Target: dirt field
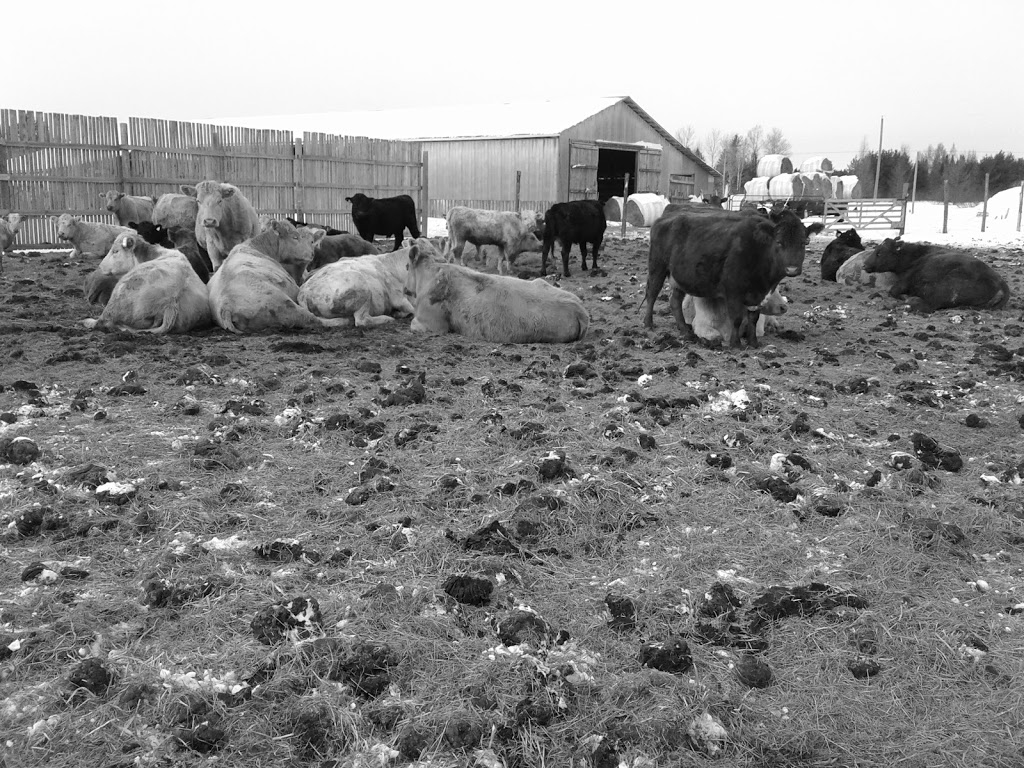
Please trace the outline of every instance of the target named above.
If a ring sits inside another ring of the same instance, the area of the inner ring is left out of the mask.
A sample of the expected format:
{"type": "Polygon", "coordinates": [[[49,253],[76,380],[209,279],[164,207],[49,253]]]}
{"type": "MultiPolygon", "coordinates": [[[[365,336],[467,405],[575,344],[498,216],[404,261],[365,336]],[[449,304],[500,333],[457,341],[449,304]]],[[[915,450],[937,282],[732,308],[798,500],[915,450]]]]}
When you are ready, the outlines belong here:
{"type": "MultiPolygon", "coordinates": [[[[659,766],[664,765],[1019,766],[1024,759],[1024,499],[1020,494],[1024,397],[1024,253],[998,248],[980,254],[1007,278],[1014,296],[1003,311],[948,310],[919,316],[874,291],[820,282],[821,238],[813,238],[803,276],[784,283],[790,309],[759,349],[715,350],[680,342],[662,295],[651,333],[640,324],[648,242],[611,240],[598,266],[558,283],[582,296],[593,318],[587,339],[572,345],[490,345],[460,338],[412,335],[408,318],[382,330],[238,337],[219,330],[176,337],[94,333],[75,324],[98,313],[81,295],[91,264],[66,262],[66,252],[8,256],[0,283],[0,453],[0,553],[0,692],[5,766],[200,765],[219,754],[225,765],[352,765],[659,766]]],[[[539,254],[520,257],[515,267],[530,278],[539,272],[539,254]]]]}

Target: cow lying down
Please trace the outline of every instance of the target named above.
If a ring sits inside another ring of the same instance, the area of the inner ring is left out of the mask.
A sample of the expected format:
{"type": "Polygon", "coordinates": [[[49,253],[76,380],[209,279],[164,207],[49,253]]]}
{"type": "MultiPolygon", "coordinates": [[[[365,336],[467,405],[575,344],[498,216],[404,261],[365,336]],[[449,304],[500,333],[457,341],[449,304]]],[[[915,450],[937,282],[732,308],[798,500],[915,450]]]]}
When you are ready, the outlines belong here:
{"type": "Polygon", "coordinates": [[[405,292],[414,299],[414,315],[411,330],[435,333],[456,333],[472,338],[501,343],[573,342],[585,337],[589,322],[589,316],[581,300],[572,293],[552,286],[542,278],[526,281],[513,277],[482,273],[456,264],[440,263],[431,258],[432,254],[416,244],[410,249],[405,292]]]}
{"type": "Polygon", "coordinates": [[[894,272],[895,278],[889,292],[892,297],[907,296],[913,310],[925,312],[954,307],[971,307],[1001,310],[1009,300],[1009,285],[992,267],[968,253],[925,243],[911,243],[890,239],[883,241],[863,264],[866,272],[894,272]]]}
{"type": "MultiPolygon", "coordinates": [[[[301,286],[297,302],[319,318],[343,318],[349,326],[373,327],[393,322],[395,317],[413,315],[414,308],[405,294],[407,267],[410,261],[411,247],[382,254],[374,254],[339,260],[314,271],[301,286]]],[[[419,238],[414,241],[418,252],[440,260],[441,255],[427,238],[419,238]]]]}
{"type": "MultiPolygon", "coordinates": [[[[687,294],[682,303],[682,312],[684,320],[691,326],[695,335],[710,346],[734,347],[739,345],[740,339],[749,337],[749,331],[743,325],[749,320],[745,312],[740,318],[730,312],[728,304],[722,300],[701,298],[687,294]]],[[[777,287],[765,298],[759,308],[759,314],[755,327],[755,338],[764,337],[766,330],[777,328],[778,322],[775,318],[785,313],[787,301],[777,287]]]]}
{"type": "Polygon", "coordinates": [[[208,289],[182,253],[146,243],[139,234],[119,237],[87,283],[87,293],[91,301],[112,284],[106,305],[99,319],[83,319],[82,324],[89,329],[142,331],[156,334],[181,333],[211,325],[208,289]]]}
{"type": "Polygon", "coordinates": [[[233,248],[221,266],[209,280],[210,305],[214,323],[235,334],[271,330],[308,329],[350,325],[346,320],[321,319],[296,302],[299,289],[298,282],[312,257],[314,245],[324,236],[323,230],[295,227],[283,220],[272,220],[265,230],[233,248]]]}

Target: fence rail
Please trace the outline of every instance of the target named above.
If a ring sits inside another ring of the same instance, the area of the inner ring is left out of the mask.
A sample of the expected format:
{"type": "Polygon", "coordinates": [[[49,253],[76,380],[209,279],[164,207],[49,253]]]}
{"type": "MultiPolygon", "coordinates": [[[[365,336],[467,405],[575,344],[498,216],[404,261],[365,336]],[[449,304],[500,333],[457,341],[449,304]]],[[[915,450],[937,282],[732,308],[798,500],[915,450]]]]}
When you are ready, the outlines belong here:
{"type": "Polygon", "coordinates": [[[859,230],[897,230],[901,235],[905,233],[907,198],[867,198],[845,199],[818,198],[778,199],[768,195],[746,195],[730,198],[730,210],[737,210],[743,202],[749,202],[770,207],[775,202],[796,206],[802,205],[809,208],[807,215],[816,217],[820,216],[826,231],[836,229],[853,227],[859,230]]]}
{"type": "Polygon", "coordinates": [[[49,217],[67,212],[89,221],[117,222],[102,206],[101,197],[110,188],[127,194],[159,196],[209,178],[236,184],[261,214],[296,217],[352,231],[351,205],[344,199],[360,192],[376,198],[409,193],[422,209],[427,190],[420,143],[307,133],[298,139],[291,132],[144,118],[131,118],[124,124],[115,118],[0,109],[0,216],[13,211],[24,216],[17,247],[39,247],[56,242],[56,233],[49,217]]]}

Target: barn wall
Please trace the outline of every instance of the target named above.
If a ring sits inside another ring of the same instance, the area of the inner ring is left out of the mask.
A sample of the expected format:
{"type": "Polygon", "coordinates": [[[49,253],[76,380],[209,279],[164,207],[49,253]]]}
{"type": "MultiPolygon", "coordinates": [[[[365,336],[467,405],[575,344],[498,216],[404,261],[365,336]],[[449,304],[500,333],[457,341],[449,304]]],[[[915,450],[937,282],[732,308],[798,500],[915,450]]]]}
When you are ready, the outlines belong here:
{"type": "Polygon", "coordinates": [[[633,143],[640,141],[660,144],[662,148],[662,166],[660,182],[656,191],[667,196],[669,192],[669,178],[671,174],[693,175],[696,191],[704,190],[709,193],[714,190],[714,182],[709,172],[666,141],[665,137],[625,102],[618,102],[566,130],[561,134],[562,146],[559,165],[559,200],[567,200],[568,158],[568,145],[570,141],[597,140],[633,143]]]}
{"type": "Polygon", "coordinates": [[[555,174],[558,156],[556,136],[542,137],[422,141],[422,149],[429,153],[428,187],[431,200],[431,216],[443,216],[453,204],[493,210],[514,210],[516,171],[521,171],[520,201],[521,209],[544,210],[557,200],[557,184],[555,174]]]}

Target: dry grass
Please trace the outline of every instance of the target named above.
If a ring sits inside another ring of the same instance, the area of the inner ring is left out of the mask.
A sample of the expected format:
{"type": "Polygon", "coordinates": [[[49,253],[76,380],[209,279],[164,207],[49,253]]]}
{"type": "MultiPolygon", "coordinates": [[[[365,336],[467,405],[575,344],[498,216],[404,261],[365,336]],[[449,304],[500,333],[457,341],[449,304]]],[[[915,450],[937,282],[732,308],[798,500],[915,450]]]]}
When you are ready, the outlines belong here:
{"type": "MultiPolygon", "coordinates": [[[[642,331],[636,307],[645,277],[646,245],[612,240],[601,263],[608,276],[579,273],[561,283],[583,295],[594,318],[588,340],[571,346],[503,346],[410,335],[406,323],[366,333],[235,337],[213,332],[167,339],[91,334],[73,327],[89,311],[77,290],[89,267],[50,256],[8,259],[0,304],[0,411],[16,412],[31,397],[14,382],[35,382],[46,402],[38,415],[24,411],[0,436],[26,435],[43,450],[34,465],[0,465],[1,552],[0,634],[10,653],[0,663],[5,766],[206,765],[366,764],[484,765],[493,753],[506,766],[858,766],[1019,766],[1024,762],[1023,619],[1006,611],[1021,599],[1023,514],[1016,485],[982,483],[1020,462],[1021,299],[1003,311],[908,316],[893,301],[817,281],[818,241],[804,277],[791,282],[785,328],[805,338],[767,338],[759,351],[666,346],[676,335],[661,304],[654,333],[642,331]],[[738,623],[767,588],[822,582],[863,597],[866,608],[836,608],[772,621],[760,632],[773,684],[757,690],[739,682],[734,667],[745,651],[708,642],[695,630],[707,590],[728,583],[742,601],[738,623]],[[317,600],[323,622],[305,637],[260,643],[250,625],[262,610],[303,596],[317,600]],[[888,465],[891,451],[910,452],[913,431],[960,449],[966,464],[959,473],[928,471],[935,489],[888,465]],[[122,506],[102,503],[90,490],[63,482],[66,470],[90,461],[137,485],[138,495],[122,506]],[[755,488],[776,455],[796,452],[811,464],[791,478],[801,497],[788,505],[755,488]],[[640,645],[681,636],[689,642],[693,668],[674,674],[640,666],[640,645]],[[507,648],[498,631],[526,605],[560,641],[507,648]],[[494,588],[486,606],[459,604],[442,590],[452,574],[487,579],[494,588]],[[68,681],[83,659],[97,659],[113,674],[109,688],[75,692],[68,681]],[[687,734],[691,724],[709,712],[728,732],[715,757],[687,734]],[[68,521],[65,528],[18,533],[17,517],[43,506],[68,521]],[[636,628],[612,630],[605,598],[613,592],[636,605],[636,628]],[[208,467],[195,446],[213,436],[234,450],[232,469],[208,467]],[[297,541],[311,555],[296,561],[266,559],[254,546],[297,541]],[[21,579],[34,562],[83,569],[86,578],[21,579]],[[426,401],[385,407],[382,402],[423,372],[426,401]],[[552,450],[563,451],[570,471],[561,479],[542,482],[537,465],[552,450]],[[338,414],[381,424],[382,436],[368,444],[357,428],[329,429],[338,414]],[[746,411],[713,410],[718,393],[744,389],[752,400],[746,411]],[[221,731],[208,754],[183,745],[202,722],[221,731]],[[510,536],[467,549],[466,538],[497,520],[510,536]],[[105,394],[128,370],[147,393],[123,398],[105,394]],[[965,537],[959,544],[926,527],[918,517],[956,525],[965,537]],[[222,412],[229,401],[261,402],[263,412],[237,417],[222,412]],[[873,677],[856,679],[848,665],[867,658],[881,667],[873,677]],[[570,363],[587,363],[596,376],[585,380],[562,377],[570,363]],[[813,511],[820,492],[841,506],[837,518],[813,511]],[[201,366],[217,379],[176,384],[185,371],[201,366]],[[999,344],[1013,354],[1003,367],[978,345],[999,344]],[[154,602],[156,578],[179,590],[164,603],[154,602]],[[708,466],[707,452],[730,454],[731,469],[708,466]],[[855,376],[873,379],[866,393],[843,389],[855,376]],[[802,411],[818,433],[788,430],[802,411]],[[200,403],[198,415],[174,407],[186,394],[200,403]],[[963,426],[968,412],[988,419],[985,430],[963,426]],[[377,462],[389,483],[360,476],[377,462]],[[288,406],[303,412],[295,424],[284,419],[288,406]],[[935,396],[933,407],[904,395],[935,396]]],[[[523,256],[516,268],[536,271],[538,258],[523,256]]]]}

